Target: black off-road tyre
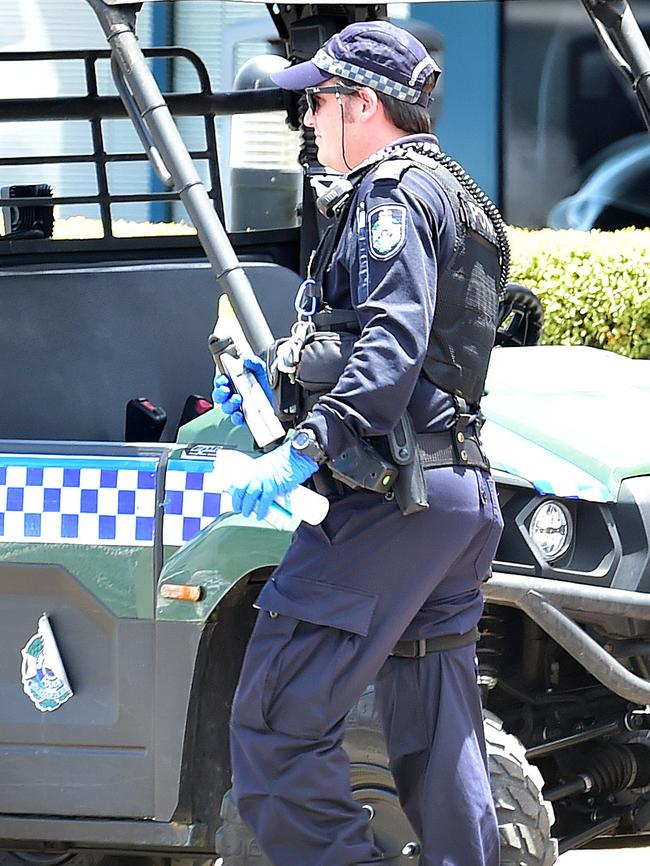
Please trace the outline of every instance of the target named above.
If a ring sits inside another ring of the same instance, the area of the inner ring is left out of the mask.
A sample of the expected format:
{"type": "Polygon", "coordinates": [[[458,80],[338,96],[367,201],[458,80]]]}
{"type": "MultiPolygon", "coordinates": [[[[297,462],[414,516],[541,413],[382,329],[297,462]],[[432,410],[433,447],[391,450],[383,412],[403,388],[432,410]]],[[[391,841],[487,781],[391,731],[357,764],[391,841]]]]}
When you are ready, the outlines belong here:
{"type": "Polygon", "coordinates": [[[499,825],[501,852],[501,866],[553,866],[558,856],[557,840],[552,837],[551,828],[555,819],[551,803],[544,800],[542,793],[544,781],[540,771],[526,760],[524,746],[516,737],[505,732],[501,720],[490,713],[485,713],[484,727],[491,779],[491,787],[499,825]]]}
{"type": "MultiPolygon", "coordinates": [[[[391,866],[410,866],[416,861],[401,853],[405,845],[416,843],[414,833],[400,807],[392,777],[389,770],[383,731],[375,704],[373,687],[369,687],[348,715],[344,746],[350,761],[352,795],[368,809],[370,831],[377,846],[391,866]]],[[[220,812],[223,823],[216,833],[215,848],[223,859],[223,866],[271,866],[270,862],[241,818],[232,791],[228,790],[224,795],[220,812]]]]}
{"type": "MultiPolygon", "coordinates": [[[[409,866],[411,860],[403,852],[405,845],[418,846],[415,836],[399,804],[390,773],[386,768],[368,764],[351,764],[351,780],[353,796],[363,804],[368,813],[369,831],[377,848],[383,852],[386,862],[394,866],[409,866]]],[[[236,805],[232,790],[228,790],[224,796],[220,812],[223,822],[216,834],[216,848],[223,860],[223,866],[272,866],[248,828],[242,820],[236,805]]]]}
{"type": "Polygon", "coordinates": [[[497,331],[494,345],[504,347],[537,346],[542,339],[544,319],[544,311],[540,300],[531,290],[524,286],[516,283],[507,283],[504,297],[500,305],[497,331]]]}
{"type": "MultiPolygon", "coordinates": [[[[557,840],[552,838],[551,829],[554,819],[552,806],[542,797],[543,779],[538,769],[527,762],[524,747],[517,738],[505,732],[501,720],[486,712],[484,728],[490,767],[492,793],[496,808],[501,843],[501,866],[553,866],[558,856],[557,840]]],[[[377,804],[376,827],[369,823],[380,845],[398,866],[405,863],[395,848],[395,840],[400,837],[407,841],[414,837],[405,834],[400,824],[392,780],[387,769],[383,736],[374,704],[374,696],[370,689],[350,716],[346,747],[351,758],[353,774],[352,783],[363,801],[373,801],[368,792],[382,792],[382,797],[377,804]]],[[[224,796],[221,809],[222,825],[216,835],[216,849],[224,860],[223,866],[272,866],[240,817],[232,792],[228,791],[224,796]]]]}

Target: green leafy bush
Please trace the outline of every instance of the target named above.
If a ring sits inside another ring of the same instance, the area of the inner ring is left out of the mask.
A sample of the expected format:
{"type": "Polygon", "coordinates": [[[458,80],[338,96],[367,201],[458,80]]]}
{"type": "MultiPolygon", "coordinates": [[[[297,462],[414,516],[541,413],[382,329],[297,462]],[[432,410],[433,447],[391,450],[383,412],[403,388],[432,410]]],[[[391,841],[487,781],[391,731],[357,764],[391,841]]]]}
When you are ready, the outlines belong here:
{"type": "Polygon", "coordinates": [[[585,345],[603,348],[634,358],[650,358],[650,229],[638,230],[628,229],[612,232],[557,231],[549,229],[534,231],[517,228],[509,228],[512,259],[510,279],[528,287],[540,297],[545,310],[544,343],[558,345],[585,345]]]}

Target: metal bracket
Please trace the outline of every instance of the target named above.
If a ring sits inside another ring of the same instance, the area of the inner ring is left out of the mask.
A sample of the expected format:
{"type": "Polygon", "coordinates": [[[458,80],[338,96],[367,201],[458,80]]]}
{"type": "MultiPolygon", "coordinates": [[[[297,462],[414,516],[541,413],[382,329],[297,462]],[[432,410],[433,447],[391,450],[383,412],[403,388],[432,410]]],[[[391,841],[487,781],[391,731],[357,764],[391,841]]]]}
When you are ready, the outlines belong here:
{"type": "Polygon", "coordinates": [[[519,608],[600,682],[616,694],[634,704],[644,706],[650,704],[650,682],[632,673],[611,655],[564,612],[558,603],[570,603],[585,612],[617,614],[650,621],[650,597],[644,594],[621,590],[593,587],[552,580],[496,574],[482,586],[486,600],[519,608]]]}

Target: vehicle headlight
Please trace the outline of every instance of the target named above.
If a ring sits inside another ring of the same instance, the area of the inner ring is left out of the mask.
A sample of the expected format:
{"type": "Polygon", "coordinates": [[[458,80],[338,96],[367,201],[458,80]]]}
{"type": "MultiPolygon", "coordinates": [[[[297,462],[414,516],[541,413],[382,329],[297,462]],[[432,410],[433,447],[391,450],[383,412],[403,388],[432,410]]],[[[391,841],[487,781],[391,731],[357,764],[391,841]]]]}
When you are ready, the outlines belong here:
{"type": "Polygon", "coordinates": [[[570,512],[562,503],[555,501],[548,501],[539,506],[533,513],[529,528],[530,536],[540,550],[546,561],[553,561],[565,553],[571,544],[573,532],[573,522],[570,512]]]}

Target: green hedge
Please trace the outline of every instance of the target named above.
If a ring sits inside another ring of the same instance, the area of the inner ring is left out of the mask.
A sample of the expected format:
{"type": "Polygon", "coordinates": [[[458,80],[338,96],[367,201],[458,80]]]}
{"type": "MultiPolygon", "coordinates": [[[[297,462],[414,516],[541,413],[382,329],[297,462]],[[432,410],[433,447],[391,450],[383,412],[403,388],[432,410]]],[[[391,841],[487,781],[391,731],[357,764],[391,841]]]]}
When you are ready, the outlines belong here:
{"type": "Polygon", "coordinates": [[[633,358],[650,358],[650,230],[626,229],[614,232],[590,232],[542,230],[538,231],[510,227],[511,261],[510,279],[528,287],[540,297],[545,311],[544,344],[585,345],[605,348],[633,358]]]}

